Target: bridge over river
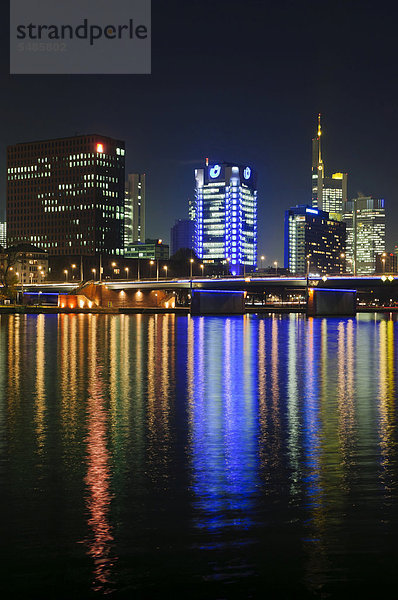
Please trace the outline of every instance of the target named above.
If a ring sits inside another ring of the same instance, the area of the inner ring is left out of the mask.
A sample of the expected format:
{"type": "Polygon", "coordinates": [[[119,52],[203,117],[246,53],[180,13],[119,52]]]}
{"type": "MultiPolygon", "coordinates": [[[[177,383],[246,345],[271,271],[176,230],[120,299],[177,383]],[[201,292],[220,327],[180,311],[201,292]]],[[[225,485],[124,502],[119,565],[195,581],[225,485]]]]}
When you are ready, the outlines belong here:
{"type": "Polygon", "coordinates": [[[270,276],[262,277],[182,278],[173,279],[169,278],[140,280],[134,279],[120,279],[80,282],[76,281],[64,282],[48,282],[37,284],[24,284],[23,289],[24,303],[37,304],[46,303],[55,304],[63,308],[90,308],[94,307],[111,308],[164,308],[168,309],[190,306],[192,293],[217,291],[230,292],[244,292],[246,306],[264,306],[279,305],[294,309],[294,303],[305,305],[308,295],[308,290],[344,290],[356,292],[358,304],[369,307],[390,306],[398,305],[398,276],[385,275],[362,277],[355,276],[305,277],[270,276]]]}
{"type": "Polygon", "coordinates": [[[24,284],[23,289],[24,293],[31,293],[35,292],[65,294],[71,293],[88,285],[103,286],[109,290],[118,292],[131,290],[140,291],[148,290],[153,291],[172,291],[196,289],[209,290],[238,290],[245,291],[249,294],[266,292],[273,293],[284,292],[305,291],[307,286],[312,287],[340,289],[354,289],[361,293],[377,293],[386,297],[391,294],[398,300],[398,276],[340,276],[318,277],[279,277],[275,276],[261,277],[251,277],[195,278],[191,279],[187,278],[174,279],[166,278],[157,280],[151,279],[119,279],[85,282],[46,282],[38,284],[24,284]]]}

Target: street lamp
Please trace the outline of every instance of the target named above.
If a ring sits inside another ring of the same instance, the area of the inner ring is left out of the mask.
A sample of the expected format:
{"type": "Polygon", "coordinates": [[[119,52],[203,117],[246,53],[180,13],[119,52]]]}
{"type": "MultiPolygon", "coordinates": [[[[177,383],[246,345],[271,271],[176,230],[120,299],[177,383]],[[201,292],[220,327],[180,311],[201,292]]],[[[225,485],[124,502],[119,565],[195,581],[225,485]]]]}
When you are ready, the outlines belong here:
{"type": "Polygon", "coordinates": [[[150,266],[150,277],[152,280],[152,268],[154,264],[154,260],[150,260],[149,262],[150,266]]]}
{"type": "Polygon", "coordinates": [[[74,279],[74,269],[76,269],[76,264],[72,264],[71,266],[72,272],[72,279],[74,279]]]}
{"type": "Polygon", "coordinates": [[[344,252],[343,251],[340,255],[341,260],[340,269],[340,273],[344,272],[343,266],[345,266],[345,260],[346,256],[344,252]]]}
{"type": "Polygon", "coordinates": [[[261,268],[263,271],[263,261],[265,260],[265,256],[263,254],[260,259],[261,261],[261,268]]]}
{"type": "Polygon", "coordinates": [[[168,268],[166,264],[163,268],[164,269],[166,273],[165,277],[167,278],[167,272],[168,268]]]}
{"type": "Polygon", "coordinates": [[[68,281],[68,271],[66,268],[64,271],[65,277],[65,281],[68,281]]]}
{"type": "Polygon", "coordinates": [[[306,257],[306,270],[307,280],[309,276],[310,266],[310,260],[311,256],[309,255],[308,255],[306,257]]]}
{"type": "Polygon", "coordinates": [[[224,274],[227,275],[229,271],[229,265],[230,259],[228,256],[226,259],[227,271],[228,272],[224,274]]]}
{"type": "Polygon", "coordinates": [[[192,268],[193,266],[194,260],[192,257],[190,260],[190,279],[192,279],[192,268]]]}
{"type": "MultiPolygon", "coordinates": [[[[23,283],[22,274],[21,276],[21,291],[22,305],[23,303],[23,283]]],[[[15,272],[16,277],[19,279],[19,272],[15,272]]],[[[13,271],[13,267],[10,267],[9,271],[13,271]]]]}
{"type": "Polygon", "coordinates": [[[276,277],[278,273],[278,262],[276,261],[274,261],[275,268],[276,272],[276,277]]]}
{"type": "Polygon", "coordinates": [[[384,253],[386,252],[382,253],[382,257],[383,269],[383,273],[385,273],[385,264],[386,260],[385,256],[386,258],[386,253],[384,253]]]}
{"type": "Polygon", "coordinates": [[[96,270],[95,268],[91,268],[93,269],[91,270],[93,274],[93,278],[95,281],[96,277],[96,270]]]}
{"type": "Polygon", "coordinates": [[[204,264],[201,264],[200,266],[202,273],[202,278],[204,275],[204,264]]]}
{"type": "Polygon", "coordinates": [[[125,267],[125,269],[124,269],[126,273],[126,279],[128,279],[129,269],[129,267],[125,267]]]}

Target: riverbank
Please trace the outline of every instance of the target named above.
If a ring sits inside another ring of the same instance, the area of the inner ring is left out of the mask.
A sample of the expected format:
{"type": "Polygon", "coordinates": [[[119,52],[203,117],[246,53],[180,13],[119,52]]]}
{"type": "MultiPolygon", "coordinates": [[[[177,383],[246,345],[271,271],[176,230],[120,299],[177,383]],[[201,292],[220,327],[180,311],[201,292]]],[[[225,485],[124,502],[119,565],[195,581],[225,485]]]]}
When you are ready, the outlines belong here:
{"type": "MultiPolygon", "coordinates": [[[[188,315],[190,311],[189,307],[179,307],[171,308],[155,307],[147,308],[143,307],[137,308],[124,307],[115,308],[105,307],[101,308],[97,307],[93,308],[64,308],[52,306],[46,306],[10,305],[8,306],[0,306],[0,315],[3,314],[167,314],[188,315]]],[[[297,313],[302,314],[306,314],[306,307],[302,306],[290,306],[286,307],[270,306],[252,306],[246,307],[246,313],[251,314],[267,314],[271,313],[282,314],[297,313]]],[[[357,313],[394,313],[398,312],[398,307],[358,307],[357,313]]]]}
{"type": "Polygon", "coordinates": [[[97,307],[87,308],[65,308],[49,306],[18,306],[11,305],[9,306],[0,306],[0,315],[3,314],[170,314],[189,314],[189,307],[164,308],[160,307],[144,308],[113,308],[107,307],[101,308],[97,307]]]}

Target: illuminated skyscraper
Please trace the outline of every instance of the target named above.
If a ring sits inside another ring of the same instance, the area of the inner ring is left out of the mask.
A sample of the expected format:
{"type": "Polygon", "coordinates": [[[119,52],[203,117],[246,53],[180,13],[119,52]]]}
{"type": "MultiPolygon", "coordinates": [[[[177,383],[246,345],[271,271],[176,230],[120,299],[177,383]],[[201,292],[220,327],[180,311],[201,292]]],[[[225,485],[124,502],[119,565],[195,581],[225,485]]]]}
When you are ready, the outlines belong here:
{"type": "Polygon", "coordinates": [[[7,246],[7,231],[6,222],[0,222],[0,245],[2,248],[6,248],[7,246]]]}
{"type": "Polygon", "coordinates": [[[311,273],[330,274],[343,273],[345,269],[345,225],[342,221],[333,219],[325,212],[305,205],[301,205],[287,210],[285,214],[285,267],[293,274],[302,274],[311,273]]]}
{"type": "Polygon", "coordinates": [[[376,256],[385,252],[385,206],[384,199],[376,199],[369,196],[359,196],[359,197],[345,203],[345,211],[343,219],[346,224],[347,232],[346,252],[347,256],[347,270],[358,275],[368,275],[374,273],[376,269],[376,256]]]}
{"type": "Polygon", "coordinates": [[[255,268],[257,252],[257,202],[256,175],[250,166],[238,166],[231,163],[207,165],[195,171],[196,184],[195,191],[195,251],[198,257],[205,263],[229,263],[231,272],[236,275],[255,268]]]}
{"type": "Polygon", "coordinates": [[[125,249],[129,245],[138,242],[145,242],[145,208],[146,186],[146,178],[145,174],[129,174],[126,184],[125,193],[125,249]]]}
{"type": "Polygon", "coordinates": [[[341,173],[335,173],[330,177],[323,177],[322,196],[322,210],[327,212],[332,216],[339,219],[341,218],[344,210],[344,204],[347,199],[347,174],[341,173]]]}
{"type": "Polygon", "coordinates": [[[324,171],[324,167],[322,159],[321,148],[321,136],[322,134],[320,118],[320,113],[318,116],[318,125],[317,136],[312,141],[312,206],[321,208],[324,171]]]}
{"type": "Polygon", "coordinates": [[[49,255],[73,255],[122,254],[124,233],[124,205],[125,155],[124,142],[103,136],[91,134],[73,137],[18,144],[7,148],[7,239],[10,246],[26,243],[33,244],[47,251],[49,255]]]}
{"type": "Polygon", "coordinates": [[[321,127],[320,115],[318,115],[318,126],[317,135],[312,142],[312,206],[329,213],[331,217],[340,219],[343,213],[344,204],[347,199],[347,173],[335,173],[330,177],[325,176],[325,170],[322,158],[321,145],[322,128],[321,127]]]}

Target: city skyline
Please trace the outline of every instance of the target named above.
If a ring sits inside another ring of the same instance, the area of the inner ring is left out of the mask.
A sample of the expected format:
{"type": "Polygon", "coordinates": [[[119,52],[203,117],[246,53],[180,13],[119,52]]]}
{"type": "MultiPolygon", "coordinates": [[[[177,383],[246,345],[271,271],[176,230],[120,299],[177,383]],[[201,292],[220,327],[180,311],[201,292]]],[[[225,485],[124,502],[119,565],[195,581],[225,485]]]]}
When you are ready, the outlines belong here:
{"type": "MultiPolygon", "coordinates": [[[[238,14],[238,2],[227,3],[233,18],[229,29],[222,26],[226,3],[221,1],[216,4],[191,2],[188,6],[173,1],[166,7],[154,2],[153,40],[154,54],[153,75],[133,78],[112,77],[112,88],[118,100],[117,110],[110,109],[106,78],[98,76],[35,77],[34,92],[27,97],[26,90],[34,82],[29,76],[7,76],[7,48],[1,58],[4,94],[0,106],[6,117],[1,137],[0,154],[4,156],[6,145],[33,139],[48,139],[80,132],[97,131],[126,141],[126,172],[146,172],[148,178],[147,201],[153,215],[147,235],[167,239],[175,218],[185,218],[186,195],[192,195],[192,172],[208,155],[211,160],[223,159],[252,164],[259,176],[259,251],[281,261],[283,253],[282,232],[284,210],[293,205],[307,203],[311,193],[308,174],[311,164],[311,142],[316,114],[323,113],[324,159],[330,172],[343,171],[349,173],[349,198],[362,194],[387,198],[391,227],[387,234],[387,248],[396,246],[393,229],[398,221],[398,207],[394,207],[396,155],[394,133],[398,117],[392,98],[396,96],[395,66],[388,12],[375,15],[370,3],[361,3],[361,10],[345,5],[339,28],[344,43],[341,48],[327,43],[335,25],[327,17],[339,8],[336,4],[327,3],[315,11],[284,3],[276,7],[264,7],[258,2],[248,2],[238,14]],[[242,75],[242,89],[231,95],[223,82],[236,71],[242,75]],[[358,32],[368,32],[378,42],[367,47],[355,44],[358,32]],[[198,89],[197,71],[204,63],[211,64],[198,89]],[[318,44],[314,48],[312,32],[321,25],[324,35],[318,36],[318,44]],[[171,209],[167,220],[162,209],[165,201],[171,209]],[[237,47],[233,41],[238,33],[242,43],[237,47]],[[203,30],[206,34],[206,46],[202,42],[203,30]]],[[[5,178],[3,170],[0,192],[4,218],[5,178]]]]}
{"type": "MultiPolygon", "coordinates": [[[[318,121],[317,134],[312,140],[312,183],[311,196],[304,204],[311,206],[317,207],[318,203],[327,204],[327,208],[334,208],[336,204],[341,205],[341,208],[335,212],[329,210],[331,216],[337,215],[337,218],[342,218],[345,209],[343,207],[346,203],[345,198],[349,201],[353,200],[354,196],[350,196],[347,192],[347,173],[333,173],[328,176],[326,172],[325,163],[323,159],[324,149],[321,145],[321,134],[323,137],[323,130],[321,127],[321,114],[318,112],[318,121]],[[318,189],[317,184],[320,182],[319,190],[323,199],[319,201],[318,194],[318,189]],[[337,197],[331,197],[329,193],[337,192],[337,197]],[[313,174],[316,172],[319,173],[321,171],[320,177],[313,174]],[[331,189],[333,185],[336,189],[331,189]]],[[[7,148],[8,153],[13,152],[15,148],[22,147],[33,148],[38,147],[42,148],[47,144],[51,145],[54,141],[63,144],[62,140],[75,139],[75,137],[66,138],[57,137],[50,140],[26,141],[14,145],[7,148]]],[[[145,188],[145,186],[146,175],[133,175],[126,172],[125,175],[126,201],[125,211],[130,200],[130,192],[126,191],[132,188],[132,178],[143,178],[145,188]]],[[[143,226],[144,233],[146,228],[151,231],[151,221],[146,224],[145,215],[145,189],[144,190],[144,208],[143,215],[140,219],[139,230],[143,226]]],[[[76,139],[84,138],[92,138],[93,134],[79,134],[76,139]]],[[[168,236],[167,234],[161,238],[166,240],[171,244],[171,225],[168,236]]],[[[188,205],[185,206],[186,213],[190,214],[192,201],[188,200],[188,205]]],[[[257,248],[257,258],[264,254],[261,248],[257,248]]],[[[180,220],[180,216],[176,215],[170,215],[175,220],[180,220]]],[[[126,216],[127,220],[126,223],[129,223],[130,213],[127,211],[126,216]]],[[[138,226],[138,220],[135,218],[135,230],[138,226]]],[[[40,245],[35,235],[35,240],[30,240],[40,245]]],[[[94,134],[99,138],[107,138],[98,134],[94,134]]],[[[357,196],[363,196],[365,195],[358,191],[357,196]]],[[[209,158],[205,158],[205,162],[209,165],[209,158]]],[[[141,242],[145,243],[145,232],[141,242]]],[[[10,177],[10,169],[8,169],[8,180],[10,177]]],[[[259,232],[261,237],[261,224],[260,222],[259,232]]],[[[212,161],[211,164],[216,164],[218,161],[212,161]]],[[[65,182],[69,177],[65,176],[65,182]]],[[[126,159],[129,154],[126,152],[126,159]]],[[[124,141],[120,142],[124,145],[124,141]]],[[[137,198],[133,201],[137,202],[137,198]]],[[[140,238],[135,241],[140,241],[140,238]]]]}

